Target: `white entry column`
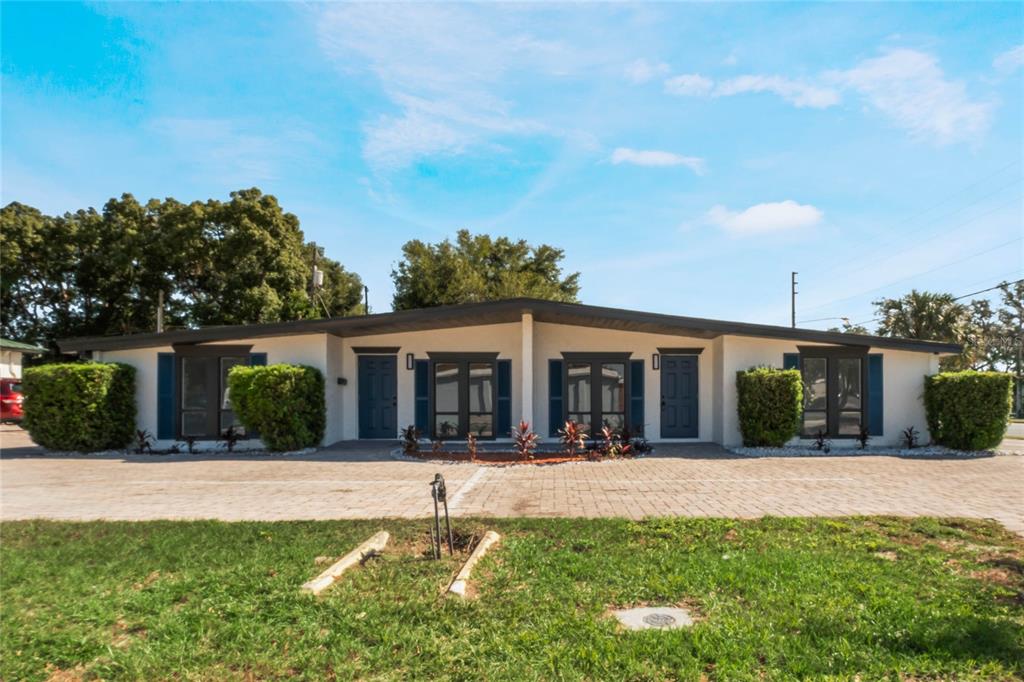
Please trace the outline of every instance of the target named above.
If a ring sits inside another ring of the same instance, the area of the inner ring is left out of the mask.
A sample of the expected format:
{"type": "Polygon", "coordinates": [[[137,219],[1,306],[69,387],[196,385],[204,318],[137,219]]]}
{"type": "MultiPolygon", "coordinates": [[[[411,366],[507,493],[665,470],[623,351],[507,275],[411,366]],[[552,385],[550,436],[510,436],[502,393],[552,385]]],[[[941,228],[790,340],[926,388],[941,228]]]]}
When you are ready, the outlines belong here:
{"type": "Polygon", "coordinates": [[[533,365],[533,317],[531,312],[523,312],[521,320],[522,339],[521,366],[521,389],[522,393],[521,400],[521,418],[530,423],[531,428],[535,429],[533,403],[534,396],[533,385],[534,376],[533,365]]]}

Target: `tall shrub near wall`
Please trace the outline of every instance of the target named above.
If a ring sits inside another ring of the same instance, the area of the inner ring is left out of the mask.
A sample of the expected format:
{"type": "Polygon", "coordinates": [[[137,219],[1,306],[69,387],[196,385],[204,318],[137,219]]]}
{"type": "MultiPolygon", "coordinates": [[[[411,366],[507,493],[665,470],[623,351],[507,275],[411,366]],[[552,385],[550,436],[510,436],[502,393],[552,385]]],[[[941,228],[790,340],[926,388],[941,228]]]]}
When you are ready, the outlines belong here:
{"type": "Polygon", "coordinates": [[[927,421],[933,442],[955,449],[966,450],[985,450],[998,446],[1005,434],[1012,405],[1012,393],[1013,379],[1010,374],[995,372],[961,371],[941,373],[925,378],[925,402],[927,421]]]}
{"type": "Polygon", "coordinates": [[[233,409],[247,430],[256,432],[268,449],[279,451],[295,450],[319,445],[324,436],[326,417],[324,378],[320,371],[312,367],[298,365],[277,364],[265,366],[234,366],[229,373],[230,396],[233,409]]]}
{"type": "Polygon", "coordinates": [[[135,368],[126,364],[89,362],[52,364],[24,369],[23,386],[25,396],[23,425],[36,443],[50,449],[87,452],[127,447],[134,435],[136,420],[135,387],[135,368]]]}
{"type": "Polygon", "coordinates": [[[785,370],[768,367],[759,367],[737,372],[736,382],[738,398],[737,404],[739,424],[744,446],[759,447],[763,446],[780,447],[799,433],[803,401],[803,388],[801,375],[798,370],[785,370]]]}

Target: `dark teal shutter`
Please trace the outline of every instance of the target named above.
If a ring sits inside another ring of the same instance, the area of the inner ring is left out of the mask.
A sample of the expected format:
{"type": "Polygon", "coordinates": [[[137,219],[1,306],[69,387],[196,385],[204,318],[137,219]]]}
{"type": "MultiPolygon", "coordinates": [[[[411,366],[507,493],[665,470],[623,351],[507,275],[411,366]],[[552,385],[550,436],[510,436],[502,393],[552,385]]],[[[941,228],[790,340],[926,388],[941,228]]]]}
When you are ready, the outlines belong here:
{"type": "Polygon", "coordinates": [[[785,353],[783,357],[783,369],[789,370],[790,369],[799,369],[800,364],[799,361],[800,356],[799,353],[785,353]]]}
{"type": "Polygon", "coordinates": [[[630,360],[630,403],[629,428],[633,433],[642,434],[645,422],[644,407],[644,360],[630,360]]]}
{"type": "Polygon", "coordinates": [[[549,436],[556,437],[563,421],[563,361],[554,359],[549,361],[549,436]]]}
{"type": "Polygon", "coordinates": [[[868,420],[869,435],[878,436],[883,435],[884,410],[883,405],[883,356],[879,354],[868,354],[868,373],[867,396],[868,420]]]}
{"type": "Polygon", "coordinates": [[[511,360],[501,359],[497,361],[497,422],[496,437],[503,437],[511,435],[511,386],[512,382],[511,365],[511,360]]]}
{"type": "Polygon", "coordinates": [[[175,353],[158,353],[157,392],[157,438],[163,440],[175,439],[175,353]]]}
{"type": "Polygon", "coordinates": [[[415,360],[414,393],[414,414],[415,426],[424,437],[430,434],[429,423],[430,414],[429,403],[429,360],[415,360]]]}

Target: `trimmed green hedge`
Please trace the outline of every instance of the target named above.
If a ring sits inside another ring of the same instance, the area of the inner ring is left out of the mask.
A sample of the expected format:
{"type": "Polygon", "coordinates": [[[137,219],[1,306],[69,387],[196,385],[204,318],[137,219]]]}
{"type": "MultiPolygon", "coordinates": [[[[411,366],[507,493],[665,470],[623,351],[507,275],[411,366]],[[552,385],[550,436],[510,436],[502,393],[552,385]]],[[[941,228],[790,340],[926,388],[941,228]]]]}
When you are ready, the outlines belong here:
{"type": "Polygon", "coordinates": [[[736,377],[738,418],[744,445],[750,447],[780,447],[799,433],[802,413],[803,397],[802,377],[798,370],[785,370],[768,367],[757,367],[738,372],[736,377]]]}
{"type": "Polygon", "coordinates": [[[49,364],[24,369],[23,388],[25,396],[23,426],[37,444],[50,449],[86,452],[124,448],[132,441],[136,427],[135,368],[126,364],[89,362],[49,364]]]}
{"type": "Polygon", "coordinates": [[[234,366],[229,373],[230,396],[233,409],[248,431],[257,433],[268,449],[279,451],[296,450],[319,445],[324,436],[326,422],[325,387],[323,375],[316,368],[300,365],[276,364],[265,366],[234,366]]]}
{"type": "Polygon", "coordinates": [[[998,446],[1005,434],[1012,405],[1013,378],[1009,373],[969,371],[947,372],[926,377],[924,398],[928,425],[933,442],[958,450],[986,450],[998,446]]]}

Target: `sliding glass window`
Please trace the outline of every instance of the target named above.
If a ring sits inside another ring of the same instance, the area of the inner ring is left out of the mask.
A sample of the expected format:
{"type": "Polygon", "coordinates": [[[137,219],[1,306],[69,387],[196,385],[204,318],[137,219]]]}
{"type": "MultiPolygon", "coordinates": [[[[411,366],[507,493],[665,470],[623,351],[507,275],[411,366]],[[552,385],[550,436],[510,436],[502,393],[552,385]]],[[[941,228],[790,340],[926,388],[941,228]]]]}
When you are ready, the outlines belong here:
{"type": "Polygon", "coordinates": [[[804,407],[802,437],[814,438],[820,432],[829,437],[855,437],[866,422],[866,386],[867,382],[865,352],[858,349],[819,347],[802,347],[801,352],[801,370],[804,386],[804,407]]]}
{"type": "Polygon", "coordinates": [[[597,436],[603,427],[608,426],[614,431],[620,432],[627,427],[627,376],[628,354],[583,354],[564,353],[566,397],[564,418],[579,423],[592,436],[597,436]]]}
{"type": "Polygon", "coordinates": [[[228,373],[233,366],[249,364],[249,347],[235,347],[200,346],[176,349],[178,372],[178,436],[182,438],[215,439],[222,437],[232,426],[237,434],[244,435],[244,428],[233,411],[228,384],[228,373]]]}
{"type": "Polygon", "coordinates": [[[493,438],[495,434],[497,392],[496,377],[496,353],[468,354],[464,355],[432,353],[433,367],[433,436],[437,438],[464,438],[471,432],[479,438],[493,438]]]}

